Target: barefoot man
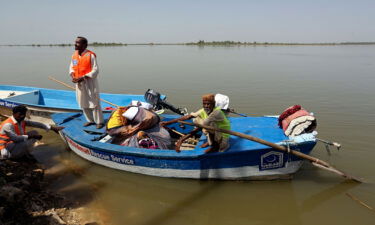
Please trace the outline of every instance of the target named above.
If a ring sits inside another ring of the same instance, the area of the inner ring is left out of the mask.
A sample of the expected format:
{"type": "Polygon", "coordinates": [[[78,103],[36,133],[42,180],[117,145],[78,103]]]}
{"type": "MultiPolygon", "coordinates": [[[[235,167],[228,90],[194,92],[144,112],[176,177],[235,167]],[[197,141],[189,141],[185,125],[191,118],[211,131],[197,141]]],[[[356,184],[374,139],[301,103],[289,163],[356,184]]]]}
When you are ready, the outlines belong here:
{"type": "MultiPolygon", "coordinates": [[[[194,118],[194,122],[200,124],[211,126],[216,128],[220,128],[230,130],[230,123],[226,116],[222,111],[220,107],[215,107],[215,95],[211,94],[207,94],[202,96],[203,108],[197,111],[185,116],[172,120],[166,122],[162,122],[161,125],[163,126],[180,121],[189,119],[194,118]]],[[[203,144],[201,147],[206,147],[211,146],[207,150],[206,148],[205,153],[221,151],[220,152],[227,150],[229,147],[229,134],[219,132],[211,131],[203,129],[203,132],[207,137],[208,142],[203,144]]]]}

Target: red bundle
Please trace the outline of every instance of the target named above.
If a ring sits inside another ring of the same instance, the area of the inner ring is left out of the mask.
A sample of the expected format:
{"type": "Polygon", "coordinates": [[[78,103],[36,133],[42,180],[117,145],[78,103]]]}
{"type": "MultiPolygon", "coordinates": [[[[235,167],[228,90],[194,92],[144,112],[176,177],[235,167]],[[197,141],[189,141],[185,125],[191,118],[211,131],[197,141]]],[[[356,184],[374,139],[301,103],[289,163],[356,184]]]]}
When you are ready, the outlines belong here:
{"type": "Polygon", "coordinates": [[[301,110],[301,106],[299,105],[296,105],[292,106],[288,108],[280,115],[278,119],[278,123],[279,127],[282,127],[282,121],[289,116],[300,110],[301,110]]]}

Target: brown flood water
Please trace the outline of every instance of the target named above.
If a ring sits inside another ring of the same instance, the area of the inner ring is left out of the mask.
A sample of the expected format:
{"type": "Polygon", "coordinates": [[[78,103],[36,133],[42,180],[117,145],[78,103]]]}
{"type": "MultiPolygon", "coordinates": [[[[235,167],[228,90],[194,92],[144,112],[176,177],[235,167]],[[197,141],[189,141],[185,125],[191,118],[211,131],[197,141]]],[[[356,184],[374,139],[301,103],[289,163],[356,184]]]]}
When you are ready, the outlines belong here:
{"type": "MultiPolygon", "coordinates": [[[[317,130],[320,138],[340,142],[343,147],[338,151],[332,148],[330,157],[322,144],[317,144],[312,155],[329,162],[338,168],[365,179],[367,183],[359,184],[348,182],[328,172],[320,170],[306,163],[291,181],[205,181],[159,178],[113,170],[87,162],[66,149],[59,137],[51,132],[44,135],[45,146],[38,147],[34,154],[48,169],[47,174],[51,179],[51,188],[66,194],[76,201],[78,206],[85,207],[92,211],[92,216],[98,218],[106,224],[187,224],[191,225],[264,224],[375,224],[375,213],[349,198],[345,193],[350,193],[375,209],[375,162],[374,134],[375,122],[375,92],[373,87],[375,83],[375,46],[305,46],[237,47],[156,46],[101,47],[92,49],[97,53],[100,70],[100,87],[103,92],[143,94],[149,87],[167,95],[170,103],[194,111],[200,107],[200,95],[210,92],[229,95],[232,108],[241,113],[252,115],[280,114],[287,106],[298,104],[315,113],[318,121],[317,130]]],[[[63,89],[64,88],[46,78],[50,75],[69,83],[67,70],[72,49],[56,47],[0,47],[1,83],[63,89]]]]}

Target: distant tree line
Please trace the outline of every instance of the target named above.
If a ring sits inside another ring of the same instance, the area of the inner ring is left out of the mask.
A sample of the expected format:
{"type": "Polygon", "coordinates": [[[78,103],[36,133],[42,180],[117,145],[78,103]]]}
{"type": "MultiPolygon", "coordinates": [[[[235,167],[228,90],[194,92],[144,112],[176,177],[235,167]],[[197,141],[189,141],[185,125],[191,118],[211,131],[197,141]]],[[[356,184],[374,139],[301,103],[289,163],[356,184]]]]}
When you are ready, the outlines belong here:
{"type": "Polygon", "coordinates": [[[117,43],[113,42],[109,43],[95,42],[91,43],[88,44],[91,46],[125,46],[128,44],[121,43],[117,43]]]}
{"type": "MultiPolygon", "coordinates": [[[[371,45],[375,44],[375,42],[340,42],[334,43],[336,42],[326,43],[297,43],[289,42],[291,43],[273,42],[257,42],[255,41],[251,42],[229,41],[230,40],[224,41],[211,41],[207,42],[203,40],[200,40],[196,42],[180,43],[146,43],[128,44],[117,42],[119,43],[113,42],[95,42],[89,43],[89,46],[93,46],[95,47],[102,46],[106,47],[113,46],[141,45],[186,45],[209,46],[225,46],[248,45],[253,46],[260,45],[371,45]]],[[[51,47],[55,46],[59,47],[63,47],[74,46],[74,44],[10,44],[6,45],[0,45],[1,46],[22,46],[43,47],[47,46],[51,47]]]]}
{"type": "Polygon", "coordinates": [[[273,42],[255,42],[257,41],[251,42],[230,41],[213,41],[207,42],[203,40],[198,40],[200,41],[186,43],[186,45],[191,45],[206,46],[204,45],[211,46],[223,46],[244,45],[349,45],[362,44],[364,45],[375,44],[375,42],[342,42],[334,43],[336,42],[326,43],[297,43],[289,42],[291,43],[273,42]]]}

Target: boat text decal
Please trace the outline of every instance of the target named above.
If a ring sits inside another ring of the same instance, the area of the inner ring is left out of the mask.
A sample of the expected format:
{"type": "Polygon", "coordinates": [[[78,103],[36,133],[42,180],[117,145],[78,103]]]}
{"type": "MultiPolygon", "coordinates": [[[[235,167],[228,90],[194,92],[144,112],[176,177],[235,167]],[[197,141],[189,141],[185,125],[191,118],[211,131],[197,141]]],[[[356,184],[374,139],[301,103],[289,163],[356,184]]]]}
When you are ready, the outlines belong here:
{"type": "Polygon", "coordinates": [[[18,104],[4,100],[0,99],[0,106],[4,106],[8,108],[12,108],[18,105],[20,104],[18,104]]]}
{"type": "Polygon", "coordinates": [[[71,146],[85,154],[87,154],[100,159],[111,161],[118,163],[131,165],[135,165],[135,160],[129,157],[122,155],[116,155],[100,151],[87,148],[76,143],[66,136],[65,135],[66,139],[71,146]]]}
{"type": "Polygon", "coordinates": [[[283,153],[274,151],[271,151],[267,153],[261,155],[260,159],[259,170],[264,170],[275,169],[284,167],[285,164],[284,161],[283,153]]]}

